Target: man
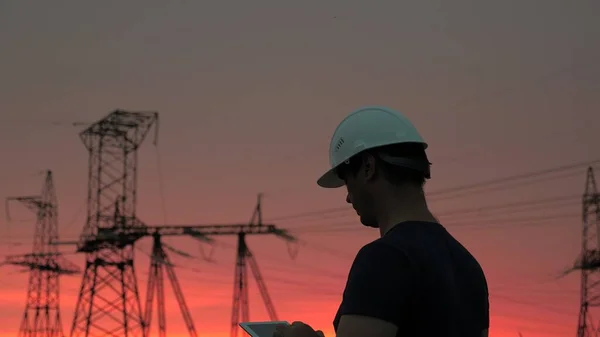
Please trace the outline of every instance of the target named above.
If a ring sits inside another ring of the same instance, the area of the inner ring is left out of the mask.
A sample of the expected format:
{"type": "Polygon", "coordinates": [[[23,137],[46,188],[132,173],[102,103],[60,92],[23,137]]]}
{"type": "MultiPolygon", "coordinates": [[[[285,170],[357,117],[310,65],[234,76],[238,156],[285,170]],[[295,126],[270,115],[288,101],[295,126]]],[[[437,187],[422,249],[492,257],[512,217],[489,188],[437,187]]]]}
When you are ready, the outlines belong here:
{"type": "MultiPolygon", "coordinates": [[[[340,306],[333,322],[337,337],[487,337],[489,325],[489,307],[487,283],[482,269],[474,257],[440,225],[428,208],[423,189],[425,180],[430,178],[430,164],[425,152],[427,145],[411,122],[400,113],[384,107],[366,107],[353,112],[340,123],[331,140],[329,152],[331,169],[318,180],[318,185],[325,188],[347,187],[347,201],[355,209],[363,225],[379,229],[381,237],[363,247],[356,256],[350,271],[340,306]]],[[[290,327],[278,327],[275,337],[322,337],[322,333],[301,322],[294,322],[290,327]]]]}

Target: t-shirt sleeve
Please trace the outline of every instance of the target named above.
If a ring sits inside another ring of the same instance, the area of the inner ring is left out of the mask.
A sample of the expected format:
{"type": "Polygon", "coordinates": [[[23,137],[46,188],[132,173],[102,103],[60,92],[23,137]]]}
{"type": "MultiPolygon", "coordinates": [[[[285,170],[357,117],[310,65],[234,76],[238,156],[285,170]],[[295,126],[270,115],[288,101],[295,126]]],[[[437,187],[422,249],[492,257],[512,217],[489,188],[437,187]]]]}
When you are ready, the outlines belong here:
{"type": "Polygon", "coordinates": [[[358,253],[351,268],[344,292],[342,301],[338,313],[340,317],[344,315],[359,315],[377,318],[394,324],[399,327],[404,326],[403,321],[408,316],[409,306],[409,297],[412,291],[412,278],[413,274],[407,257],[403,252],[381,242],[375,241],[363,247],[358,253]]]}

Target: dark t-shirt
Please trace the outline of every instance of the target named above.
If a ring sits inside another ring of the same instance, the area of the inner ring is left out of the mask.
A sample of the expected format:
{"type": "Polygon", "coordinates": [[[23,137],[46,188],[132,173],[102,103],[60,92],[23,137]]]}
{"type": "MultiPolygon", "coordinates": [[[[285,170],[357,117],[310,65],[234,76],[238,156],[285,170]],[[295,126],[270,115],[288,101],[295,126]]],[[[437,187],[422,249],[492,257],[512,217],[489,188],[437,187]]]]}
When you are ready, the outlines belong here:
{"type": "Polygon", "coordinates": [[[489,308],[487,284],[482,268],[474,257],[454,238],[445,229],[442,225],[436,223],[411,221],[400,223],[382,237],[364,246],[358,253],[351,268],[343,295],[343,299],[334,320],[334,327],[337,331],[339,320],[342,315],[359,315],[377,318],[393,323],[399,328],[397,336],[426,337],[480,337],[483,329],[489,328],[489,308]]]}

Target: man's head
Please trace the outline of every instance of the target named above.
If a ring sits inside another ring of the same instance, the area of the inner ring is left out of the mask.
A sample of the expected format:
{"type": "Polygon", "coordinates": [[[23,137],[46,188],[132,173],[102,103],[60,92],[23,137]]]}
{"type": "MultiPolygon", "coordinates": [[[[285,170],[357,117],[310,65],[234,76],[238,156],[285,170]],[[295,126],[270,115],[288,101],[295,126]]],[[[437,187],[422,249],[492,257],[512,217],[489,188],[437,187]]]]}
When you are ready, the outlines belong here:
{"type": "Polygon", "coordinates": [[[430,178],[429,163],[425,151],[427,145],[412,124],[401,114],[388,108],[376,107],[367,107],[354,112],[341,122],[333,136],[330,147],[330,159],[331,169],[317,181],[320,186],[330,188],[347,186],[347,202],[351,203],[359,215],[363,224],[370,227],[379,227],[377,220],[378,208],[391,198],[406,204],[411,202],[413,198],[421,197],[425,180],[430,178]]]}

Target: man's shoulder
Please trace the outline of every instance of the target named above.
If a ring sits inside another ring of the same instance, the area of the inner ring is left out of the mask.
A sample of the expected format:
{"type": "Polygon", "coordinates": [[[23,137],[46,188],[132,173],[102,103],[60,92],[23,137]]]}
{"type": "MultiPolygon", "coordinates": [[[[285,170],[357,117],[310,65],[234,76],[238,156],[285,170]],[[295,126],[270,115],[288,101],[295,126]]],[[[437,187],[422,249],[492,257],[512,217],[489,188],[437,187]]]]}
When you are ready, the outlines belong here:
{"type": "Polygon", "coordinates": [[[355,263],[369,262],[372,263],[379,261],[389,262],[393,261],[405,263],[412,259],[412,255],[418,255],[420,250],[436,249],[432,245],[427,242],[431,240],[431,231],[435,231],[435,229],[429,228],[421,223],[411,221],[399,224],[394,227],[385,235],[366,244],[359,250],[355,258],[355,263]]]}
{"type": "Polygon", "coordinates": [[[447,233],[442,225],[438,223],[425,221],[405,221],[393,226],[384,236],[379,239],[380,241],[393,246],[402,246],[414,244],[423,244],[437,237],[443,236],[447,233]]]}
{"type": "Polygon", "coordinates": [[[408,255],[406,250],[402,244],[394,244],[380,238],[366,244],[359,249],[354,260],[353,268],[370,269],[370,270],[382,268],[385,270],[390,270],[389,267],[394,266],[399,266],[406,267],[410,264],[408,255]]]}
{"type": "Polygon", "coordinates": [[[386,245],[396,250],[403,251],[406,255],[417,256],[424,254],[429,256],[440,255],[447,257],[449,251],[455,252],[460,251],[459,255],[463,255],[468,252],[464,246],[450,234],[442,224],[434,222],[418,221],[408,221],[397,225],[393,228],[384,236],[377,240],[381,244],[386,245]]]}
{"type": "Polygon", "coordinates": [[[406,257],[414,255],[418,255],[422,252],[436,249],[438,245],[433,244],[435,240],[439,240],[440,236],[444,236],[443,227],[439,224],[426,222],[412,221],[408,221],[396,225],[383,236],[365,246],[366,250],[384,250],[390,252],[400,253],[406,257]]]}
{"type": "Polygon", "coordinates": [[[368,250],[386,250],[390,252],[400,252],[405,259],[419,270],[430,270],[426,275],[435,274],[437,278],[441,272],[453,270],[448,266],[453,266],[463,271],[461,276],[470,277],[480,277],[483,271],[477,259],[453,236],[448,232],[442,224],[429,222],[407,222],[398,225],[381,238],[369,244],[368,250]]]}

